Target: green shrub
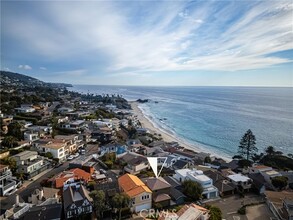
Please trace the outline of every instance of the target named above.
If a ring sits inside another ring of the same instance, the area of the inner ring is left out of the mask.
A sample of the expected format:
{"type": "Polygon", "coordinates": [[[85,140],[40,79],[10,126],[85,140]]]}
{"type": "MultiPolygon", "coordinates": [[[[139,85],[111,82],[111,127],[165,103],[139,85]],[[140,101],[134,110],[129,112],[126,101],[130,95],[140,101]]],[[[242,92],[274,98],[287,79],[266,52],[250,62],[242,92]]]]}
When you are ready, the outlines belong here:
{"type": "Polygon", "coordinates": [[[237,214],[244,215],[246,214],[246,206],[241,206],[243,207],[239,208],[237,212],[239,213],[237,214]]]}

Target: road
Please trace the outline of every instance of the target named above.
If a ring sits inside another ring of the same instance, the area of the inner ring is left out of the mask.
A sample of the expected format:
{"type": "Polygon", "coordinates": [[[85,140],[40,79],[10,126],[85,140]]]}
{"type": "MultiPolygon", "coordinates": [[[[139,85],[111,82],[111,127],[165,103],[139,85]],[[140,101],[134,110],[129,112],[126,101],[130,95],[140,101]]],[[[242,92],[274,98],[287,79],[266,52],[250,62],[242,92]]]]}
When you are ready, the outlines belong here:
{"type": "Polygon", "coordinates": [[[69,165],[69,162],[67,161],[59,167],[55,168],[52,170],[46,173],[45,174],[34,181],[25,188],[21,189],[19,189],[16,193],[20,195],[26,202],[28,197],[31,194],[35,189],[40,187],[40,184],[43,179],[49,178],[67,169],[69,165]]]}
{"type": "MultiPolygon", "coordinates": [[[[16,191],[15,194],[19,194],[20,197],[24,199],[24,201],[27,201],[28,198],[35,189],[40,188],[40,185],[41,181],[47,178],[49,178],[67,169],[68,169],[70,161],[66,161],[59,167],[54,168],[48,172],[38,178],[30,183],[29,185],[24,188],[21,188],[16,191]]],[[[89,156],[95,153],[97,153],[98,149],[98,146],[96,145],[91,145],[87,147],[86,150],[85,156],[89,156]]],[[[0,202],[7,203],[8,199],[8,198],[4,199],[0,202]]],[[[108,176],[112,178],[114,176],[112,175],[108,176]]]]}

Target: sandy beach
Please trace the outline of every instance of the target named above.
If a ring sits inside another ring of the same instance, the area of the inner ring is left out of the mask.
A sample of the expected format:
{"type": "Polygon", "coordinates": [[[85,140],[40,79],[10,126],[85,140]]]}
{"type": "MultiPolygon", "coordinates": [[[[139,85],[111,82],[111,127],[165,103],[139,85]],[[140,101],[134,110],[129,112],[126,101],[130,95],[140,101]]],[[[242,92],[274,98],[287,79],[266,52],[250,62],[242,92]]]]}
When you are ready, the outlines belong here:
{"type": "Polygon", "coordinates": [[[155,133],[160,134],[164,141],[169,142],[175,141],[179,143],[179,145],[187,149],[197,152],[204,152],[208,153],[212,156],[223,158],[224,160],[229,161],[232,159],[228,158],[222,156],[216,155],[211,152],[205,151],[197,146],[189,144],[181,140],[175,136],[160,129],[154,126],[154,124],[146,117],[138,106],[140,104],[139,103],[134,101],[132,102],[128,102],[130,103],[134,113],[136,115],[142,126],[143,127],[149,130],[152,134],[155,133]]]}

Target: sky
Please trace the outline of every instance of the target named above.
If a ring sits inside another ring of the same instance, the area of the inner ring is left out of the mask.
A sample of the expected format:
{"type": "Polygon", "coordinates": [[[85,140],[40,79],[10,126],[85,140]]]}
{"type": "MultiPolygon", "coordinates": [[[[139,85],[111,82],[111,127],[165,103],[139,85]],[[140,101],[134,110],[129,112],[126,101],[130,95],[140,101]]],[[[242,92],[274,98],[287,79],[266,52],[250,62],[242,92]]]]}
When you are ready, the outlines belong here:
{"type": "Polygon", "coordinates": [[[1,0],[1,69],[25,74],[49,82],[60,82],[76,84],[111,85],[202,86],[293,86],[293,1],[271,0],[257,1],[253,0],[223,1],[216,0],[184,1],[125,1],[44,1],[40,0],[28,1],[1,0]]]}

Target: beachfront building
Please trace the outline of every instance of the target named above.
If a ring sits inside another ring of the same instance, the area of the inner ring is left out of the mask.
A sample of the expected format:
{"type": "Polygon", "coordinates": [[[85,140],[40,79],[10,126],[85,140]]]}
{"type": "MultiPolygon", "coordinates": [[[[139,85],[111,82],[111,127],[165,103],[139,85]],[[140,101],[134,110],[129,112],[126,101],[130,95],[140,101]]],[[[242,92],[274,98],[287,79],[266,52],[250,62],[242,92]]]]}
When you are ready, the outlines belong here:
{"type": "Polygon", "coordinates": [[[214,186],[213,185],[213,180],[207,176],[203,174],[203,171],[199,170],[183,169],[179,169],[181,170],[175,170],[174,178],[178,181],[182,183],[186,180],[191,180],[197,182],[202,186],[203,190],[203,191],[202,195],[204,199],[213,199],[218,197],[219,196],[218,189],[214,186]]]}
{"type": "Polygon", "coordinates": [[[139,212],[142,210],[146,210],[151,208],[152,204],[152,191],[136,176],[129,174],[124,174],[124,175],[118,178],[118,182],[120,190],[125,193],[130,197],[131,201],[131,211],[135,212],[139,212]]]}

